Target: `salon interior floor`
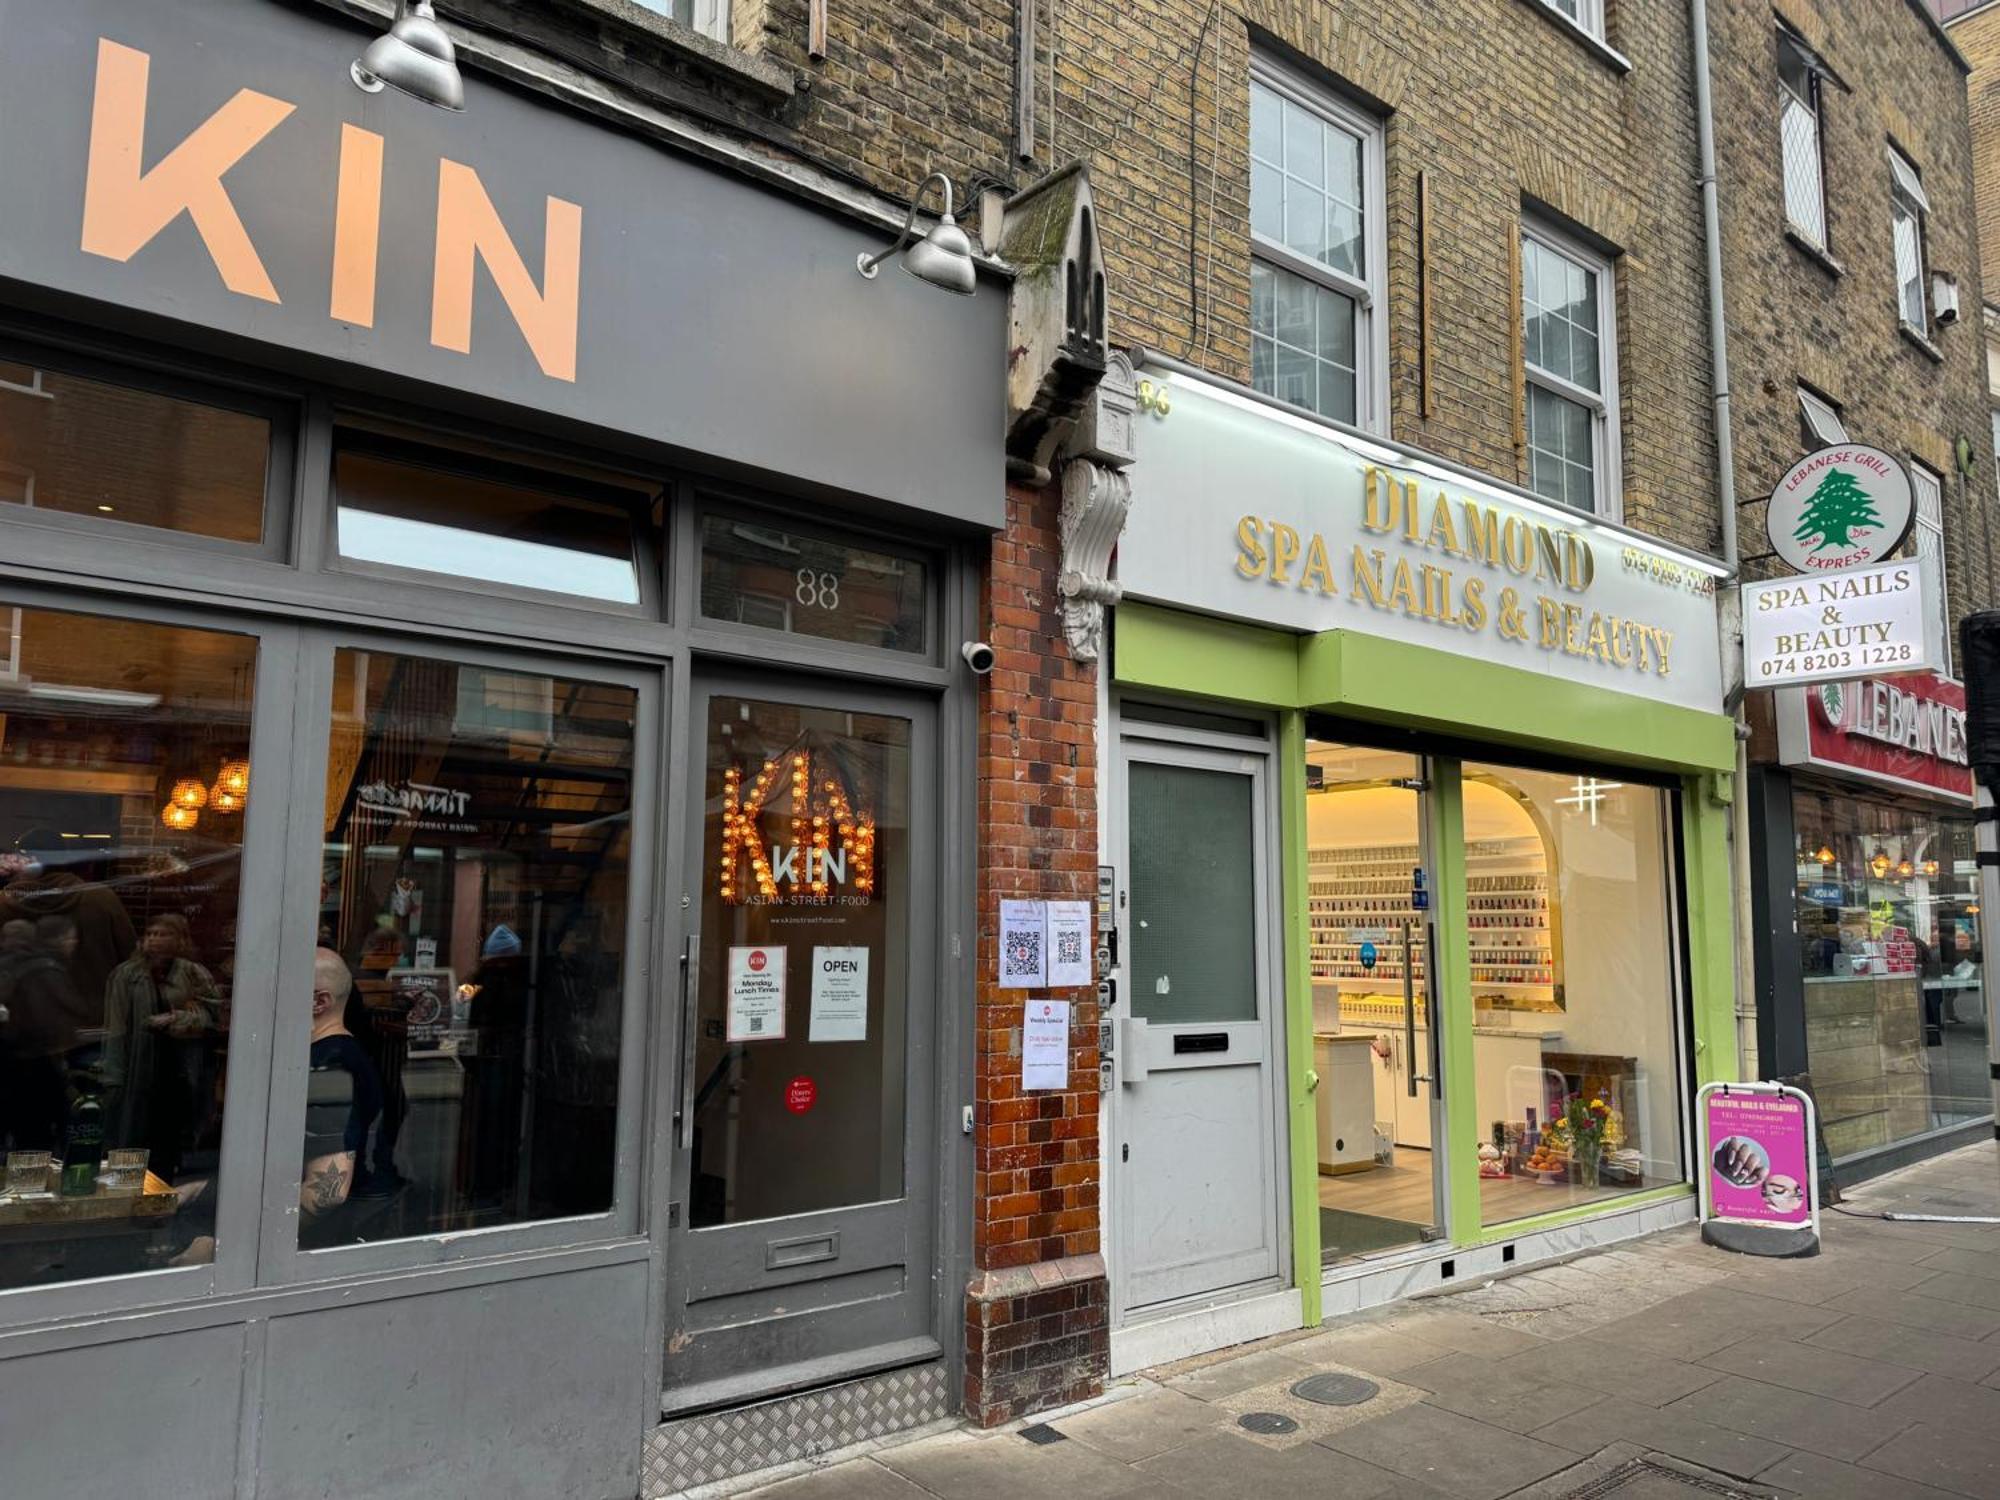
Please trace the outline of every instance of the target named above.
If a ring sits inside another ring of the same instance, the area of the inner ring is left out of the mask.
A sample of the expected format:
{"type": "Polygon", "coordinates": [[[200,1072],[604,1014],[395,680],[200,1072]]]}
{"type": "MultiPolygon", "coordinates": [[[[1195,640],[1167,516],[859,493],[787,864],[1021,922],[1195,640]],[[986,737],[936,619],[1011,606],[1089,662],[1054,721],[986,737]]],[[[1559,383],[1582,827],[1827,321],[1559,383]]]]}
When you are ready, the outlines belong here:
{"type": "MultiPolygon", "coordinates": [[[[1320,1174],[1319,1201],[1322,1209],[1386,1223],[1379,1234],[1363,1236],[1360,1243],[1343,1244],[1338,1217],[1323,1217],[1323,1237],[1328,1260],[1393,1251],[1420,1241],[1422,1228],[1435,1223],[1431,1153],[1419,1148],[1397,1147],[1393,1164],[1341,1175],[1320,1174]],[[1407,1225],[1408,1234],[1393,1236],[1389,1224],[1407,1225]]],[[[1548,1213],[1622,1195],[1635,1190],[1628,1186],[1608,1185],[1589,1190],[1573,1184],[1542,1184],[1529,1177],[1480,1180],[1482,1223],[1491,1224],[1548,1213]]]]}
{"type": "Polygon", "coordinates": [[[1885,1222],[1882,1211],[2000,1217],[2000,1143],[1987,1141],[1862,1185],[1823,1224],[1824,1253],[1804,1261],[1759,1260],[1704,1245],[1690,1226],[1155,1369],[1114,1381],[1100,1400],[986,1432],[964,1427],[893,1442],[773,1485],[776,1474],[737,1483],[765,1500],[1006,1500],[1036,1496],[1113,1500],[1272,1496],[1292,1500],[1717,1500],[1942,1500],[2000,1495],[2000,1223],[1885,1222]],[[1292,1393],[1302,1380],[1325,1373],[1359,1377],[1358,1405],[1322,1406],[1292,1393]]]}

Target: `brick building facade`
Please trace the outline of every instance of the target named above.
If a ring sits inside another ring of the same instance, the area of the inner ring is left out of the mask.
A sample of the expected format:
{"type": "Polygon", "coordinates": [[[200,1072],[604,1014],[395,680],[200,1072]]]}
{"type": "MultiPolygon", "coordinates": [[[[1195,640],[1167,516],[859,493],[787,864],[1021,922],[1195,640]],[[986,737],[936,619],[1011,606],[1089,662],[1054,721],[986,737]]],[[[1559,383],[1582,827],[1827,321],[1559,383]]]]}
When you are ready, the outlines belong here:
{"type": "Polygon", "coordinates": [[[1989,505],[1992,443],[1984,391],[1978,222],[1964,60],[1922,6],[1902,0],[1840,5],[1808,0],[1780,0],[1775,9],[1743,0],[1712,5],[1717,142],[1729,324],[1736,485],[1745,572],[1757,577],[1768,549],[1761,498],[1803,451],[1799,391],[1804,387],[1832,405],[1850,437],[1919,462],[1942,479],[1948,595],[1957,616],[1993,599],[1995,568],[1989,505]],[[1781,150],[1780,37],[1794,36],[1820,71],[1825,228],[1821,246],[1789,221],[1781,150]],[[1929,207],[1922,224],[1926,297],[1934,272],[1957,279],[1961,317],[1916,329],[1899,315],[1892,219],[1895,180],[1887,155],[1895,149],[1917,169],[1929,207]]]}

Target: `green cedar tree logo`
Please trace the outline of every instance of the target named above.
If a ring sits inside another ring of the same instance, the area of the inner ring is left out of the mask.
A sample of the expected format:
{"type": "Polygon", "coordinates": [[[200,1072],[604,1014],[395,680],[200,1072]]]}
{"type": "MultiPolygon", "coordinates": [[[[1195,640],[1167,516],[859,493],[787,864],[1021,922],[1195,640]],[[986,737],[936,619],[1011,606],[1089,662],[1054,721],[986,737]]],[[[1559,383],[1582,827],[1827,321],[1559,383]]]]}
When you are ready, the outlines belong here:
{"type": "Polygon", "coordinates": [[[1872,500],[1847,470],[1836,467],[1829,471],[1806,504],[1794,536],[1800,543],[1815,535],[1821,538],[1810,550],[1817,552],[1832,548],[1848,548],[1856,544],[1851,532],[1853,528],[1865,526],[1880,527],[1884,524],[1874,508],[1872,500]]]}

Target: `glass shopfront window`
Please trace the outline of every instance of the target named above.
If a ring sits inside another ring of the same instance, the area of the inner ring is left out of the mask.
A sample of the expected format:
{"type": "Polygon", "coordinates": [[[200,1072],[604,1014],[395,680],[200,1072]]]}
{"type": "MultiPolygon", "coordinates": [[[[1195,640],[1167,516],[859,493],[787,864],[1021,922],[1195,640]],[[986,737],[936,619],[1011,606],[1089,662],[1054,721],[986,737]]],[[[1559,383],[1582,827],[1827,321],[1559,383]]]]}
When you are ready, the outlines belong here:
{"type": "Polygon", "coordinates": [[[1662,791],[1587,774],[1547,772],[1468,762],[1463,769],[1468,929],[1479,1130],[1482,1222],[1489,1225],[1685,1181],[1668,800],[1662,791]]]}
{"type": "Polygon", "coordinates": [[[1983,953],[1972,821],[1937,806],[1856,797],[1852,792],[1800,787],[1795,793],[1796,917],[1803,967],[1807,1059],[1830,1152],[1836,1160],[1992,1114],[1981,974],[1983,953]]]}
{"type": "Polygon", "coordinates": [[[0,1156],[0,1290],[212,1261],[236,963],[240,860],[252,798],[248,763],[257,644],[239,634],[0,604],[0,1156]]]}
{"type": "Polygon", "coordinates": [[[627,686],[359,649],[340,649],[335,661],[299,1223],[299,1245],[312,1249],[608,1211],[612,1202],[626,944],[637,694],[627,686]]]}

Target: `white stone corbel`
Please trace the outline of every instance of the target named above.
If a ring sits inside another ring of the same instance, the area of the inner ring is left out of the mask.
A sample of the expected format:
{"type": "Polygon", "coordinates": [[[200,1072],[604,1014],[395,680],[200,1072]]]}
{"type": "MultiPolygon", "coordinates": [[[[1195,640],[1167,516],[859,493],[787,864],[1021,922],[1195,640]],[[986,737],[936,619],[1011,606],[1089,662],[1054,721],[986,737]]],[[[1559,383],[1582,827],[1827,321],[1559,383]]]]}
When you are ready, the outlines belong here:
{"type": "Polygon", "coordinates": [[[1065,636],[1073,655],[1080,661],[1095,662],[1101,651],[1105,609],[1119,602],[1123,588],[1109,576],[1112,554],[1123,528],[1132,496],[1127,474],[1090,458],[1070,460],[1062,469],[1062,495],[1059,519],[1062,564],[1058,584],[1065,636]]]}

